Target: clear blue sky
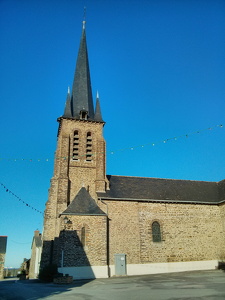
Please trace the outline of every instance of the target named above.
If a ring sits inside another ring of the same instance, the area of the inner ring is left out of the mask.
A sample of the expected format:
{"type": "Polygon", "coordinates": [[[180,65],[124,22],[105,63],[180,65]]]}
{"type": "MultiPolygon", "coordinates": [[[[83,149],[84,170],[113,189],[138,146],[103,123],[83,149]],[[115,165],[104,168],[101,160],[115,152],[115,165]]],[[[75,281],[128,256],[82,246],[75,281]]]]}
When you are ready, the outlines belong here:
{"type": "Polygon", "coordinates": [[[221,0],[107,0],[44,0],[0,0],[0,85],[1,115],[0,182],[22,200],[20,201],[0,185],[0,202],[1,206],[0,235],[8,235],[8,243],[5,267],[19,267],[24,257],[29,258],[31,253],[31,243],[34,230],[39,229],[42,233],[43,219],[41,214],[25,205],[23,201],[43,212],[53,171],[53,159],[56,146],[57,126],[56,118],[62,115],[68,86],[72,84],[82,25],[83,7],[87,6],[86,27],[93,93],[94,97],[99,90],[103,118],[106,122],[104,133],[107,144],[107,174],[194,180],[219,181],[225,178],[225,42],[224,38],[225,18],[225,1],[221,0]],[[223,123],[223,128],[217,127],[184,137],[180,136],[212,127],[223,123]],[[178,138],[165,142],[159,142],[174,137],[178,138]]]}

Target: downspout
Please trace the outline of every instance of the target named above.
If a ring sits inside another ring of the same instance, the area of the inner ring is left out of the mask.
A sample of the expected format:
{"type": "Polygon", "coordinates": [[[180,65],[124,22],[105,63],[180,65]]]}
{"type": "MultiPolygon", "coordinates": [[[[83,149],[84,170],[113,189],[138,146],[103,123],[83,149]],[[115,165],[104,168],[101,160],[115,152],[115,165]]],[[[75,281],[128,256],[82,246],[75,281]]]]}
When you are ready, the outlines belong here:
{"type": "Polygon", "coordinates": [[[108,204],[105,202],[100,198],[99,197],[100,201],[101,202],[105,205],[106,205],[107,210],[106,214],[108,217],[108,204]]]}
{"type": "Polygon", "coordinates": [[[99,197],[100,201],[101,202],[105,205],[106,205],[107,210],[106,214],[107,218],[107,222],[106,225],[107,223],[106,234],[106,260],[108,273],[108,277],[111,277],[110,267],[109,265],[110,261],[109,254],[109,224],[108,209],[108,204],[105,202],[100,198],[99,197]]]}

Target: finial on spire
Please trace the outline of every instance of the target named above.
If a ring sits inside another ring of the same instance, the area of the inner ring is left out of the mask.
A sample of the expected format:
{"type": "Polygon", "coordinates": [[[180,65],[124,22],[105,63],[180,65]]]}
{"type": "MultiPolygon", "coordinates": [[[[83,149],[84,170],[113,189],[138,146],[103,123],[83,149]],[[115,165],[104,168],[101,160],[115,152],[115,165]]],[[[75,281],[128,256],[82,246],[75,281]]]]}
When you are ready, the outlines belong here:
{"type": "Polygon", "coordinates": [[[99,99],[99,93],[97,89],[97,93],[96,98],[99,99]]]}
{"type": "Polygon", "coordinates": [[[70,94],[70,87],[68,85],[68,94],[70,94]]]}
{"type": "Polygon", "coordinates": [[[83,29],[85,29],[86,19],[86,7],[84,7],[83,21],[83,29]]]}

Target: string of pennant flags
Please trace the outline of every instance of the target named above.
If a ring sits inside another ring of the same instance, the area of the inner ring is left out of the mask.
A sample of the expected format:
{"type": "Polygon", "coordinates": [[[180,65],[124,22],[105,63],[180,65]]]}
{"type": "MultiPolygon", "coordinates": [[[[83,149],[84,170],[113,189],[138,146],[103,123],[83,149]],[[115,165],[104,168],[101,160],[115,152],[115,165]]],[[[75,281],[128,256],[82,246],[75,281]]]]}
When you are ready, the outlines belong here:
{"type": "MultiPolygon", "coordinates": [[[[160,143],[164,143],[164,144],[172,140],[176,140],[175,141],[180,138],[186,137],[187,138],[192,135],[196,134],[200,134],[202,132],[207,130],[211,130],[215,128],[222,128],[223,126],[221,123],[220,125],[216,125],[212,127],[206,128],[208,129],[199,130],[189,134],[182,135],[175,137],[162,140],[159,141],[154,143],[149,143],[137,146],[124,148],[125,149],[120,149],[115,151],[111,151],[108,153],[113,154],[116,152],[128,150],[134,150],[135,148],[149,146],[154,146],[160,143]]],[[[0,184],[7,193],[10,194],[27,207],[42,215],[44,215],[45,214],[41,211],[37,209],[25,201],[8,188],[6,185],[0,182],[0,184]]],[[[31,162],[36,160],[34,159],[26,159],[22,158],[24,159],[13,159],[14,161],[20,160],[25,161],[27,160],[31,162]]],[[[37,159],[37,161],[49,161],[49,157],[48,159],[37,159]]],[[[56,157],[56,159],[68,159],[68,157],[56,157]]],[[[94,155],[99,155],[104,153],[102,152],[100,153],[94,155]]],[[[0,158],[1,161],[4,158],[0,158]]],[[[12,159],[8,159],[8,160],[12,160],[12,159]]]]}
{"type": "MultiPolygon", "coordinates": [[[[106,150],[106,154],[114,155],[113,154],[123,151],[132,150],[134,150],[138,148],[142,148],[146,147],[155,146],[162,143],[165,144],[171,141],[176,141],[179,139],[183,138],[187,138],[193,135],[202,133],[203,132],[212,130],[216,128],[221,128],[224,126],[221,124],[217,125],[200,130],[190,133],[161,140],[154,142],[138,145],[124,148],[115,150],[116,151],[107,151],[106,150]]],[[[6,158],[0,157],[0,162],[3,161],[15,161],[40,162],[48,162],[52,160],[53,160],[53,158],[41,158],[37,159],[31,158],[6,158]]],[[[58,157],[54,158],[57,160],[61,160],[63,159],[65,160],[69,159],[73,159],[73,156],[60,156],[62,157],[58,157]]],[[[105,153],[105,152],[96,152],[98,153],[90,154],[92,157],[97,156],[104,155],[105,153]]],[[[79,155],[76,157],[81,158],[87,156],[84,154],[83,155],[79,155]]]]}
{"type": "Polygon", "coordinates": [[[218,125],[215,125],[211,127],[209,127],[205,129],[200,130],[187,134],[185,134],[178,136],[157,141],[153,143],[149,143],[136,146],[132,147],[129,147],[115,151],[111,151],[110,154],[114,154],[115,152],[127,150],[133,150],[137,148],[143,148],[147,146],[155,146],[162,143],[166,144],[168,142],[173,140],[174,141],[175,141],[181,138],[188,138],[188,137],[193,135],[202,133],[203,131],[212,130],[219,127],[220,128],[224,127],[223,126],[222,124],[218,125]]]}
{"type": "Polygon", "coordinates": [[[42,214],[43,215],[44,215],[43,212],[42,212],[39,210],[35,208],[28,203],[24,201],[7,187],[6,186],[6,185],[0,182],[0,184],[3,188],[5,191],[6,192],[10,194],[14,197],[20,202],[22,203],[29,208],[30,208],[38,213],[42,214]]]}

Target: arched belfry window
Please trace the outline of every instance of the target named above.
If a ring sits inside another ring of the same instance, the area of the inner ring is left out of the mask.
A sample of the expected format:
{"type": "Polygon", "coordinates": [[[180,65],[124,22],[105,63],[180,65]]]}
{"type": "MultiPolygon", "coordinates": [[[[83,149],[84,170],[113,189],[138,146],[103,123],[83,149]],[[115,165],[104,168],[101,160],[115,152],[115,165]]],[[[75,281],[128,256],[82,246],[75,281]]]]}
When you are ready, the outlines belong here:
{"type": "Polygon", "coordinates": [[[73,147],[72,156],[73,160],[78,160],[79,158],[79,135],[78,130],[75,130],[73,136],[73,147]]]}
{"type": "Polygon", "coordinates": [[[92,161],[92,136],[91,132],[88,132],[86,138],[86,161],[92,161]]]}
{"type": "Polygon", "coordinates": [[[153,242],[160,242],[162,241],[161,234],[161,230],[159,222],[155,221],[152,224],[152,238],[153,242]]]}
{"type": "Polygon", "coordinates": [[[81,243],[84,248],[86,244],[86,232],[85,227],[82,227],[81,230],[81,243]]]}

